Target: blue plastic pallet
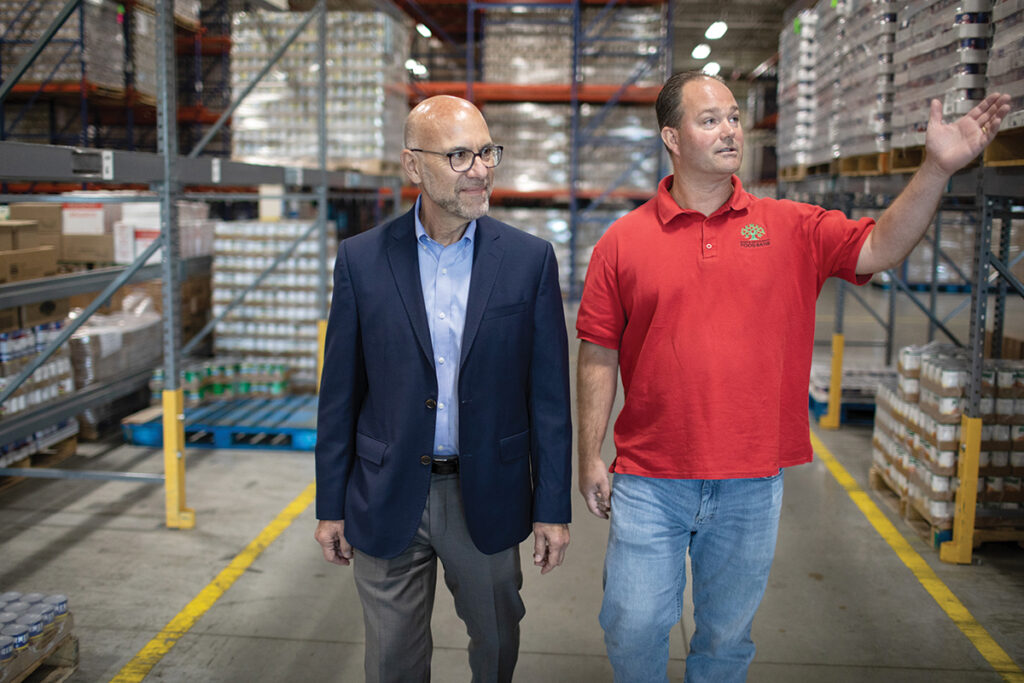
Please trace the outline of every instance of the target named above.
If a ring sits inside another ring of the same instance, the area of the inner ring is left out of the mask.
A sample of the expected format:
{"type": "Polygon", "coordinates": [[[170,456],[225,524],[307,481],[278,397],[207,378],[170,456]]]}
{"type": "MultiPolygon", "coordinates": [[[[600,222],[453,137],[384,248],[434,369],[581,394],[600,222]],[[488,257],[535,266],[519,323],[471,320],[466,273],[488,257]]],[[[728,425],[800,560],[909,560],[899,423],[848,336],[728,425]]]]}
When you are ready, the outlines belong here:
{"type": "MultiPolygon", "coordinates": [[[[187,447],[210,448],[248,448],[313,451],[316,440],[317,397],[312,395],[278,398],[263,398],[241,399],[213,403],[185,411],[185,437],[187,447]]],[[[161,447],[163,434],[162,417],[156,417],[144,423],[124,423],[122,427],[125,438],[129,443],[142,446],[161,447]]]]}
{"type": "MultiPolygon", "coordinates": [[[[869,426],[873,424],[876,405],[873,403],[840,403],[840,424],[869,426]]],[[[814,398],[809,397],[809,409],[817,422],[828,412],[828,402],[817,402],[814,398]]]]}

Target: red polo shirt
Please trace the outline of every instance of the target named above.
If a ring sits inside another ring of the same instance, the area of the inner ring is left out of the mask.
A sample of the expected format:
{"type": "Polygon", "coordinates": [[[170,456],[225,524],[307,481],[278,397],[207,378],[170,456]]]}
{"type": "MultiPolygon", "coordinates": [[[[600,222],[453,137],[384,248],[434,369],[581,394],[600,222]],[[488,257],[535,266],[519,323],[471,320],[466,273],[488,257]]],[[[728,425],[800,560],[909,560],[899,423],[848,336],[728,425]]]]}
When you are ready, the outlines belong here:
{"type": "Polygon", "coordinates": [[[850,220],[841,213],[790,201],[758,198],[744,191],[734,175],[732,197],[710,216],[680,208],[670,194],[672,175],[661,180],[656,197],[615,222],[595,246],[587,273],[577,321],[578,338],[618,351],[626,402],[613,428],[617,455],[610,471],[651,477],[713,479],[773,476],[780,468],[811,461],[807,397],[813,347],[815,302],[826,277],[835,276],[863,285],[870,277],[854,275],[859,252],[874,223],[873,219],[850,220]]]}

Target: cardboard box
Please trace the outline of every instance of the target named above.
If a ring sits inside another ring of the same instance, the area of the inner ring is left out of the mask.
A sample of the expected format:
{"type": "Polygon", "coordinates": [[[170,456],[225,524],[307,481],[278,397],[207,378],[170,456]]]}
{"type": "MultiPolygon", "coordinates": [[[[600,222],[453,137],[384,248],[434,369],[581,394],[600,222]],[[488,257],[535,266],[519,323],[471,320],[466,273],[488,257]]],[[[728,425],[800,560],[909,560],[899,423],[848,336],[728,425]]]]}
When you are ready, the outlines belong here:
{"type": "Polygon", "coordinates": [[[62,218],[63,208],[59,203],[28,202],[10,204],[10,219],[33,220],[38,223],[38,230],[39,246],[54,246],[59,257],[61,252],[62,218]]]}
{"type": "MultiPolygon", "coordinates": [[[[115,224],[114,231],[114,255],[115,263],[122,264],[132,264],[138,256],[156,240],[161,236],[159,225],[155,230],[141,227],[122,221],[115,224]]],[[[161,263],[162,253],[158,250],[148,259],[147,264],[161,263]]]]}
{"type": "Polygon", "coordinates": [[[111,264],[115,262],[114,234],[94,235],[71,235],[65,234],[62,239],[61,254],[61,261],[76,263],[94,263],[111,264]]]}
{"type": "Polygon", "coordinates": [[[56,252],[52,246],[44,246],[29,249],[0,251],[0,284],[25,280],[38,279],[46,276],[55,275],[57,271],[56,252]]]}
{"type": "Polygon", "coordinates": [[[21,327],[26,329],[38,325],[61,320],[67,317],[70,309],[69,302],[67,298],[49,300],[21,306],[19,315],[21,327]]]}
{"type": "Polygon", "coordinates": [[[62,231],[64,235],[85,235],[96,236],[113,233],[113,224],[121,218],[121,204],[83,203],[65,203],[62,208],[62,231]]]}
{"type": "MultiPolygon", "coordinates": [[[[114,292],[108,302],[104,305],[99,307],[96,312],[100,314],[109,314],[122,311],[122,306],[127,288],[124,287],[114,292]]],[[[100,292],[88,292],[90,293],[79,294],[69,297],[69,308],[73,309],[77,308],[84,309],[90,305],[95,299],[100,292]]]]}
{"type": "Polygon", "coordinates": [[[26,249],[41,246],[38,234],[38,222],[31,220],[1,220],[0,225],[0,250],[26,249]]]}
{"type": "Polygon", "coordinates": [[[19,310],[15,308],[0,310],[0,333],[6,333],[20,328],[19,310]]]}

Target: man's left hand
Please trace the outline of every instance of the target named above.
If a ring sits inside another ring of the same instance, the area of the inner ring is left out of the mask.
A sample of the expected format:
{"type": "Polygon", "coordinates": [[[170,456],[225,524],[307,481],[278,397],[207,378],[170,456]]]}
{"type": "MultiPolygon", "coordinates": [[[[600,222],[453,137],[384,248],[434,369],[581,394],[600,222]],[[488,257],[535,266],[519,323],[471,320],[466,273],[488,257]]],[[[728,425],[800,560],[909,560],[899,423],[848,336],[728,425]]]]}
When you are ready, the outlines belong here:
{"type": "Polygon", "coordinates": [[[564,558],[565,551],[569,543],[569,530],[567,524],[557,524],[533,523],[534,541],[534,565],[541,567],[541,575],[545,574],[561,564],[564,558]]]}
{"type": "Polygon", "coordinates": [[[956,122],[946,125],[942,120],[942,103],[938,100],[932,99],[929,120],[926,135],[926,161],[932,161],[946,175],[951,176],[975,158],[994,138],[1003,119],[1010,110],[1010,97],[1004,94],[992,93],[956,122]]]}

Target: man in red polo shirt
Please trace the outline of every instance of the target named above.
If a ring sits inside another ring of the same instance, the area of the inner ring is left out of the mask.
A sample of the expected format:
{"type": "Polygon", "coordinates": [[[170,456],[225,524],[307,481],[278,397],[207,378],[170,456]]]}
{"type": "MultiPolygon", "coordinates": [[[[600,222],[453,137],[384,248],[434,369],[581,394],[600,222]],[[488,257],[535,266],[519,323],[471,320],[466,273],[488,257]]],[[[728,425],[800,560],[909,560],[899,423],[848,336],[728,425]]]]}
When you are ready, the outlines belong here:
{"type": "Polygon", "coordinates": [[[666,680],[670,630],[680,620],[687,549],[691,558],[696,627],[686,665],[686,681],[744,681],[754,653],[750,627],[766,586],[775,548],[783,485],[782,468],[811,461],[806,394],[813,347],[815,301],[826,278],[834,276],[862,285],[871,274],[898,265],[925,233],[950,176],[977,156],[992,139],[1009,108],[1009,97],[995,93],[954,124],[943,124],[940,102],[932,102],[924,164],[880,219],[853,221],[839,212],[793,202],[757,198],[743,191],[737,175],[742,157],[743,134],[736,100],[720,79],[689,71],[672,76],[662,89],[656,105],[661,135],[673,163],[673,175],[662,179],[655,197],[612,225],[593,250],[578,316],[579,487],[592,514],[612,520],[605,565],[605,592],[600,618],[616,682],[666,680]],[[626,403],[615,423],[614,495],[600,454],[621,369],[626,403]]]}

